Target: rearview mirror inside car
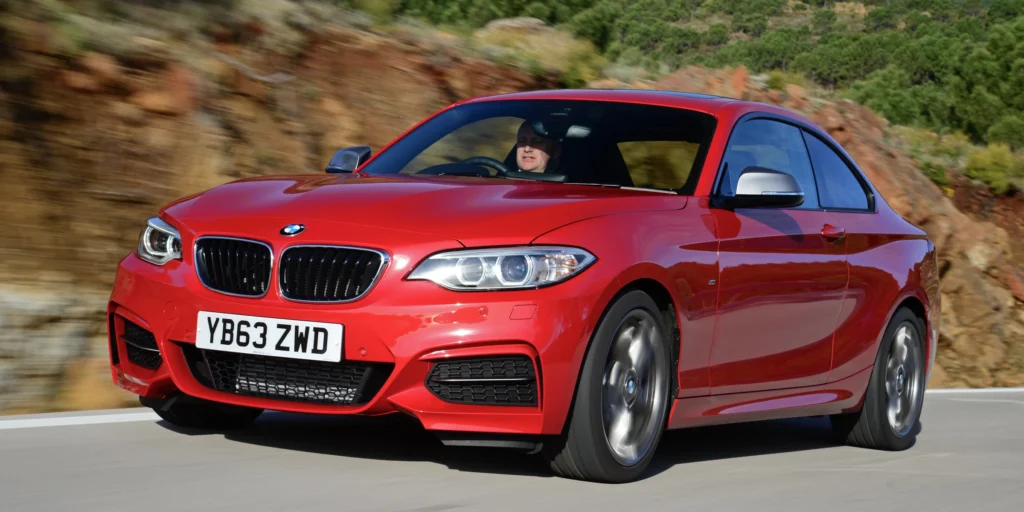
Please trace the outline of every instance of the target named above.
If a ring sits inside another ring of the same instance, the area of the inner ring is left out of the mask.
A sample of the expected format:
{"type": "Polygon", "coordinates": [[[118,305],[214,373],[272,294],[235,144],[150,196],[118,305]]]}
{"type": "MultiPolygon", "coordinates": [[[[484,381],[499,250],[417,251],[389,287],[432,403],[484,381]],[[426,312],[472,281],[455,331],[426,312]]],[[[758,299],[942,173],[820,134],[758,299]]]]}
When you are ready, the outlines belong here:
{"type": "Polygon", "coordinates": [[[329,173],[352,173],[363,163],[368,160],[372,153],[370,146],[353,146],[338,150],[332,158],[325,170],[329,173]]]}
{"type": "Polygon", "coordinates": [[[737,181],[734,195],[718,195],[715,200],[716,206],[724,208],[763,208],[771,207],[778,208],[795,207],[801,205],[804,200],[804,194],[796,180],[789,174],[766,168],[755,166],[750,166],[743,170],[737,181]]]}

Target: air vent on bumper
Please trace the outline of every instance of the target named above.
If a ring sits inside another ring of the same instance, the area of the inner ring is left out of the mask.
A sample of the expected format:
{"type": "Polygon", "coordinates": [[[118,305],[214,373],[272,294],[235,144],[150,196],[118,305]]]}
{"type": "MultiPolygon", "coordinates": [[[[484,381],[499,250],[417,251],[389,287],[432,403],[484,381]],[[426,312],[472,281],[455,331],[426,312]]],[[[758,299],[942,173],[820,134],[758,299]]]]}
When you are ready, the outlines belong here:
{"type": "Polygon", "coordinates": [[[394,367],[393,363],[382,363],[347,361],[335,363],[251,355],[199,349],[193,344],[179,343],[189,369],[200,384],[218,391],[245,396],[274,399],[295,402],[329,405],[362,405],[368,403],[380,390],[390,375],[394,367]]]}
{"type": "Polygon", "coordinates": [[[488,357],[451,359],[434,363],[426,381],[427,388],[437,397],[447,402],[480,405],[500,405],[537,406],[537,380],[533,361],[527,356],[511,355],[488,357]]]}
{"type": "Polygon", "coordinates": [[[126,347],[126,354],[128,361],[138,366],[149,369],[156,369],[162,364],[162,358],[154,336],[151,332],[121,316],[122,326],[120,336],[126,347]]]}

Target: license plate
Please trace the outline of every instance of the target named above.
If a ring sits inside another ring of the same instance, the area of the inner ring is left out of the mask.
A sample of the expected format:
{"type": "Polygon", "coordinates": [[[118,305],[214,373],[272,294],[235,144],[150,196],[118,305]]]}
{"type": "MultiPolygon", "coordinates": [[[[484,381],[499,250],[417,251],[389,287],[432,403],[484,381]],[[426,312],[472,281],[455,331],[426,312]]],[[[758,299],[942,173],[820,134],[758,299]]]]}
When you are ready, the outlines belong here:
{"type": "Polygon", "coordinates": [[[340,362],[342,355],[344,325],[336,324],[200,311],[198,315],[196,333],[196,344],[197,348],[247,354],[332,362],[340,362]]]}

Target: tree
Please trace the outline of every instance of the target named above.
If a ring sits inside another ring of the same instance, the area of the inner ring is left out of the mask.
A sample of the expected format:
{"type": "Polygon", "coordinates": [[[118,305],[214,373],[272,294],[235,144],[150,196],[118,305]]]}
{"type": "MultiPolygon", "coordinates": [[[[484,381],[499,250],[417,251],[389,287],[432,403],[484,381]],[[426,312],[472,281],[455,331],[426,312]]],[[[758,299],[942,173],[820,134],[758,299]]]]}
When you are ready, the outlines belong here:
{"type": "Polygon", "coordinates": [[[884,69],[874,72],[866,80],[855,83],[852,88],[854,99],[896,124],[915,124],[919,119],[918,105],[910,91],[911,80],[909,75],[903,70],[894,66],[890,66],[884,69]]]}
{"type": "Polygon", "coordinates": [[[837,15],[832,9],[823,9],[814,12],[812,16],[812,26],[816,34],[825,34],[831,32],[837,20],[837,15]]]}
{"type": "Polygon", "coordinates": [[[733,21],[732,25],[734,31],[745,33],[753,37],[757,37],[767,30],[768,24],[767,16],[760,14],[738,14],[733,16],[733,21]]]}
{"type": "Polygon", "coordinates": [[[878,31],[892,29],[896,28],[899,22],[899,13],[894,7],[879,7],[869,11],[865,18],[865,24],[868,29],[872,31],[878,31]]]}
{"type": "Polygon", "coordinates": [[[993,0],[988,8],[988,19],[990,23],[1013,20],[1024,13],[1024,0],[993,0]]]}
{"type": "Polygon", "coordinates": [[[989,142],[1005,143],[1012,149],[1016,150],[1024,148],[1024,118],[1019,114],[1006,114],[990,127],[986,133],[986,137],[989,142]]]}

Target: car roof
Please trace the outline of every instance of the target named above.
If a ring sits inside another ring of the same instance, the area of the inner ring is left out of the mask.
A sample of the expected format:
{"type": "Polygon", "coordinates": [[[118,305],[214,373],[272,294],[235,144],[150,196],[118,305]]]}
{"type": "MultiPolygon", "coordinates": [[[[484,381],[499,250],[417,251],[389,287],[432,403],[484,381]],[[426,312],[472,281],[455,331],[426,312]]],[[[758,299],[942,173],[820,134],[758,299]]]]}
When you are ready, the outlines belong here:
{"type": "Polygon", "coordinates": [[[720,117],[728,113],[760,111],[775,114],[806,122],[810,121],[798,113],[770,104],[715,95],[687,92],[649,89],[559,89],[539,90],[482,96],[463,100],[460,104],[494,101],[529,100],[584,100],[632,103],[681,108],[703,112],[720,117]]]}

